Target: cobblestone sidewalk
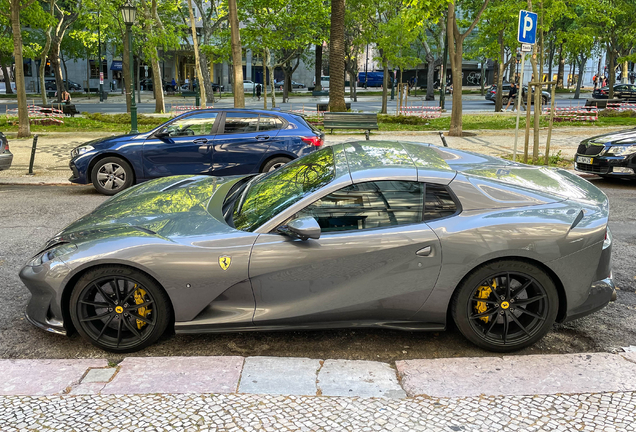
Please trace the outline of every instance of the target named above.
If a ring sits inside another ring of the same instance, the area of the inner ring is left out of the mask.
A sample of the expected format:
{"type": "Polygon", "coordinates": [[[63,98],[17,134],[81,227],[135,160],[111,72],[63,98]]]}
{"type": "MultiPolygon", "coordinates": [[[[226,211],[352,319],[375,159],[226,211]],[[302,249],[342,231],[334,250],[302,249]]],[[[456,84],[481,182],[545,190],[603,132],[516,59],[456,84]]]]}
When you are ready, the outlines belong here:
{"type": "Polygon", "coordinates": [[[3,432],[32,431],[180,431],[338,431],[428,431],[432,432],[443,431],[605,431],[635,431],[636,394],[632,392],[599,394],[452,398],[417,398],[402,400],[374,398],[313,397],[234,394],[230,395],[175,395],[24,397],[0,397],[0,428],[3,432]]]}

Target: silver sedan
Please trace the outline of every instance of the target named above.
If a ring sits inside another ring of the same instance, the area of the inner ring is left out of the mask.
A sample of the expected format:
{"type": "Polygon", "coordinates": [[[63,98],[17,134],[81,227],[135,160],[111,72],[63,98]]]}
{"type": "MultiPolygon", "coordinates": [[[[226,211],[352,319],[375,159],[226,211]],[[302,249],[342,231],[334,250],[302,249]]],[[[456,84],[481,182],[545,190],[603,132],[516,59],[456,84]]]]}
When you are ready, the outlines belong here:
{"type": "Polygon", "coordinates": [[[136,351],[153,343],[171,326],[178,333],[337,328],[355,326],[434,331],[445,330],[449,316],[468,339],[484,349],[505,352],[529,346],[545,335],[554,324],[582,317],[604,307],[615,295],[610,266],[612,236],[608,229],[609,206],[606,196],[590,183],[564,170],[528,166],[482,155],[425,144],[363,141],[330,146],[298,159],[273,172],[250,176],[219,177],[197,176],[168,177],[140,184],[116,195],[51,239],[24,267],[19,275],[32,294],[25,315],[35,325],[61,335],[76,331],[96,346],[115,352],[136,351]]]}

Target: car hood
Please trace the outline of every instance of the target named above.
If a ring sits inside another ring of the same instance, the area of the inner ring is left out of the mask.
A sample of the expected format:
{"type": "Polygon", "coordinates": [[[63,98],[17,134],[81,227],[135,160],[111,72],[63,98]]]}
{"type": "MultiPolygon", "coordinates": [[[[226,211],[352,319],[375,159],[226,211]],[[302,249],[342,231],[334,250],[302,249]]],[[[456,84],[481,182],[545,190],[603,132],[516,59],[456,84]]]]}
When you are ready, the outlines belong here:
{"type": "Polygon", "coordinates": [[[76,147],[76,148],[83,147],[89,145],[93,146],[96,150],[100,150],[107,149],[119,143],[126,142],[131,140],[144,138],[148,134],[146,133],[142,134],[131,134],[119,135],[107,137],[100,138],[86,142],[76,147]]]}
{"type": "Polygon", "coordinates": [[[174,176],[147,182],[122,192],[103,203],[92,212],[72,223],[50,240],[45,248],[61,242],[82,243],[106,237],[135,235],[140,236],[156,236],[172,241],[179,241],[179,238],[204,235],[224,234],[235,230],[223,221],[213,217],[206,209],[210,199],[222,185],[235,182],[242,177],[174,176]]]}
{"type": "Polygon", "coordinates": [[[581,144],[592,145],[631,145],[636,144],[636,128],[632,128],[634,129],[630,129],[612,133],[595,136],[581,141],[581,144]]]}

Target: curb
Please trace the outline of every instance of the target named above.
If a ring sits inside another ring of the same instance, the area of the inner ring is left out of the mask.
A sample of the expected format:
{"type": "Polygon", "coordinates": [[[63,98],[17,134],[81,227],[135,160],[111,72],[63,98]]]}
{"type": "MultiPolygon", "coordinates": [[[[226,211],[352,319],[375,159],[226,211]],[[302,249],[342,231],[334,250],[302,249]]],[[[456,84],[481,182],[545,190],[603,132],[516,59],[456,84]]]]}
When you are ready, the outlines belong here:
{"type": "Polygon", "coordinates": [[[0,360],[0,368],[6,378],[0,385],[0,396],[111,395],[155,394],[246,394],[404,399],[418,396],[437,397],[518,396],[602,393],[636,391],[636,352],[616,354],[598,353],[404,360],[394,364],[357,360],[323,360],[303,358],[222,356],[198,357],[127,357],[115,367],[104,359],[16,360],[0,360]]]}

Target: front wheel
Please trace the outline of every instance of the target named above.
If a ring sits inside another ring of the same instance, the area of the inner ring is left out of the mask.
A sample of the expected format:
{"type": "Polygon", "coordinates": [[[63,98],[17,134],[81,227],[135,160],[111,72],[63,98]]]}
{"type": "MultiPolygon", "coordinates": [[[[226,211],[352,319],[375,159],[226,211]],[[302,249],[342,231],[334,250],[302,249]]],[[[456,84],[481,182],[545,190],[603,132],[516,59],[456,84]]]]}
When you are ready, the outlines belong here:
{"type": "Polygon", "coordinates": [[[533,344],[544,336],[551,328],[556,318],[559,304],[558,295],[555,284],[545,272],[531,264],[519,261],[503,260],[485,265],[479,268],[464,281],[455,293],[451,302],[451,310],[454,320],[462,334],[476,345],[489,351],[508,352],[521,349],[533,344]]]}
{"type": "Polygon", "coordinates": [[[133,182],[133,173],[132,169],[128,163],[122,159],[117,157],[107,157],[98,161],[93,168],[91,172],[91,179],[93,184],[97,191],[105,195],[113,195],[131,186],[133,182]]]}
{"type": "Polygon", "coordinates": [[[171,317],[171,309],[167,295],[153,280],[143,273],[126,267],[106,266],[87,271],[78,281],[71,295],[70,308],[72,322],[80,335],[96,346],[107,351],[124,353],[138,351],[152,344],[165,332],[171,317]]]}

